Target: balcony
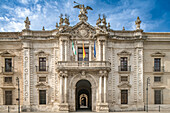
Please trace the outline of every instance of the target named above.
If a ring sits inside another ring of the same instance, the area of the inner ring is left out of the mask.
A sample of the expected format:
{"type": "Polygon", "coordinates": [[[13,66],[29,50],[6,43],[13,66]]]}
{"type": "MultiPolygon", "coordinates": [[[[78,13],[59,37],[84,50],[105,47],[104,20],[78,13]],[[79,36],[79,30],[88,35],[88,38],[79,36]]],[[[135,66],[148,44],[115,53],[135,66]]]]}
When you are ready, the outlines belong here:
{"type": "Polygon", "coordinates": [[[121,73],[130,73],[131,71],[131,66],[118,66],[118,72],[121,73]]]}
{"type": "Polygon", "coordinates": [[[57,70],[88,70],[93,71],[104,70],[108,70],[108,71],[112,68],[109,66],[111,66],[110,62],[106,61],[58,61],[57,64],[57,70]]]}
{"type": "Polygon", "coordinates": [[[42,72],[42,74],[44,73],[48,73],[49,69],[49,66],[45,66],[39,67],[41,66],[36,66],[36,73],[41,74],[42,72]]]}
{"type": "Polygon", "coordinates": [[[9,75],[14,74],[14,68],[12,67],[7,68],[3,67],[2,68],[2,73],[5,75],[9,75]]]}
{"type": "Polygon", "coordinates": [[[159,67],[155,67],[154,65],[153,69],[153,73],[156,74],[163,74],[164,72],[164,66],[159,67]]]}

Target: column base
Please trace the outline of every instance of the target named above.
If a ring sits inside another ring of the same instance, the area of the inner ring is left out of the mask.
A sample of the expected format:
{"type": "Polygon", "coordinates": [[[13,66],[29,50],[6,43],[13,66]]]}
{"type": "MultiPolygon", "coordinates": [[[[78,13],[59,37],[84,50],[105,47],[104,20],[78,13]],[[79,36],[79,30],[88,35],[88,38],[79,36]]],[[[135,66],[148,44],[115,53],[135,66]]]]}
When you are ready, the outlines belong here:
{"type": "Polygon", "coordinates": [[[69,107],[68,103],[60,103],[59,107],[59,111],[68,112],[69,111],[69,107]]]}
{"type": "Polygon", "coordinates": [[[97,112],[109,112],[109,110],[108,103],[98,103],[97,106],[97,112]]]}

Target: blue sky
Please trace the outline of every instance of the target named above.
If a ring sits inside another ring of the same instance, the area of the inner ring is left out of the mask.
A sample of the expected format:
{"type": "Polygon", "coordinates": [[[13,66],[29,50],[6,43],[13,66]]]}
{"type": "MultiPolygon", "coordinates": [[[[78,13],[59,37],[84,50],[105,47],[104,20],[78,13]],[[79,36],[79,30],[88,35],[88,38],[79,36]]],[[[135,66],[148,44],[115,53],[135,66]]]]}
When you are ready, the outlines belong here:
{"type": "MultiPolygon", "coordinates": [[[[138,15],[142,21],[141,28],[146,32],[170,32],[170,10],[169,3],[170,5],[170,0],[76,0],[80,3],[93,8],[94,11],[88,10],[88,23],[94,26],[96,25],[96,21],[98,18],[98,14],[105,14],[107,18],[107,22],[110,22],[112,30],[122,30],[123,26],[124,26],[126,30],[135,30],[135,21],[138,15]]],[[[31,30],[42,30],[43,25],[46,30],[50,30],[55,29],[56,22],[59,22],[59,17],[61,13],[70,15],[70,25],[72,26],[79,22],[78,15],[80,10],[72,7],[75,5],[72,0],[0,0],[0,32],[20,32],[24,27],[24,19],[28,16],[31,22],[31,30]]]]}

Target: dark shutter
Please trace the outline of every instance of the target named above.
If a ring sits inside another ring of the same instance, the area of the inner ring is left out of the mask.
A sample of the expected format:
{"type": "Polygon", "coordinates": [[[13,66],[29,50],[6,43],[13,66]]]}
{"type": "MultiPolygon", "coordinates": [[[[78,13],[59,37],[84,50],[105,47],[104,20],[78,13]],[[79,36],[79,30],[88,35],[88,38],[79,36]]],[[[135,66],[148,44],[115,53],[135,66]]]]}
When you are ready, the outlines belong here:
{"type": "Polygon", "coordinates": [[[46,104],[46,90],[39,90],[39,104],[46,104]]]}
{"type": "Polygon", "coordinates": [[[153,92],[155,92],[154,96],[155,100],[155,104],[161,104],[161,90],[156,90],[153,92]]]}
{"type": "Polygon", "coordinates": [[[121,90],[121,104],[128,104],[128,90],[121,90]]]}
{"type": "Polygon", "coordinates": [[[5,91],[5,105],[12,105],[12,91],[5,91]]]}

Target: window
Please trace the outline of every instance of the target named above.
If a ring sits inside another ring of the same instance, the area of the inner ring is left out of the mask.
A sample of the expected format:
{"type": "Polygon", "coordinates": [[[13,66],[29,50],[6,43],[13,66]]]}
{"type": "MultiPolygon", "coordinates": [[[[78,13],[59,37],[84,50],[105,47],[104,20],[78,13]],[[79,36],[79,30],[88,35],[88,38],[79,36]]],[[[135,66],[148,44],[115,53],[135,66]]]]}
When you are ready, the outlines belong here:
{"type": "Polygon", "coordinates": [[[129,81],[128,80],[128,76],[121,76],[121,82],[129,81]]]}
{"type": "Polygon", "coordinates": [[[128,71],[128,62],[127,57],[121,57],[120,66],[120,71],[128,71]]]}
{"type": "Polygon", "coordinates": [[[154,82],[161,82],[161,77],[154,77],[154,82]]]}
{"type": "Polygon", "coordinates": [[[46,77],[39,77],[39,82],[46,82],[46,77]]]}
{"type": "Polygon", "coordinates": [[[155,104],[161,104],[161,90],[155,90],[154,93],[154,99],[155,97],[154,101],[155,99],[155,104]]]}
{"type": "Polygon", "coordinates": [[[161,58],[154,58],[154,71],[156,72],[160,72],[161,70],[161,58]]]}
{"type": "Polygon", "coordinates": [[[12,72],[12,58],[5,58],[5,72],[12,72]]]}
{"type": "MultiPolygon", "coordinates": [[[[78,49],[78,61],[83,61],[83,49],[84,48],[80,47],[78,49]]],[[[84,61],[89,61],[89,49],[90,48],[86,47],[85,48],[86,55],[84,61]]]]}
{"type": "Polygon", "coordinates": [[[39,90],[39,104],[46,104],[46,90],[39,90]]]}
{"type": "Polygon", "coordinates": [[[12,91],[5,91],[5,105],[12,105],[12,91]]]}
{"type": "Polygon", "coordinates": [[[39,71],[46,71],[46,58],[45,57],[41,57],[40,59],[39,57],[39,71]]]}
{"type": "Polygon", "coordinates": [[[4,80],[5,83],[12,83],[12,77],[5,77],[4,80]]]}
{"type": "Polygon", "coordinates": [[[128,90],[121,90],[121,104],[128,104],[128,90]]]}

